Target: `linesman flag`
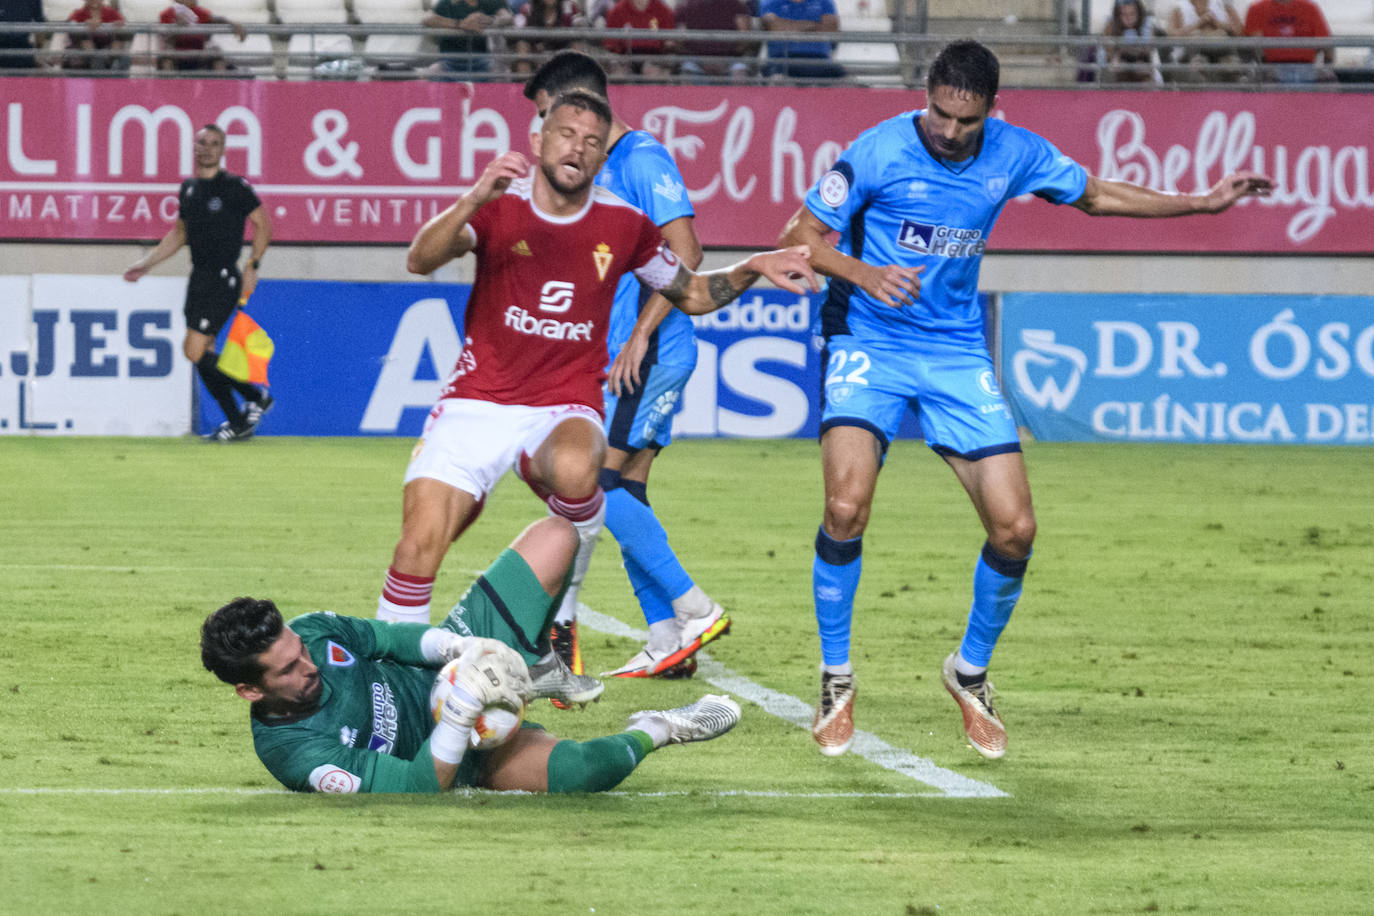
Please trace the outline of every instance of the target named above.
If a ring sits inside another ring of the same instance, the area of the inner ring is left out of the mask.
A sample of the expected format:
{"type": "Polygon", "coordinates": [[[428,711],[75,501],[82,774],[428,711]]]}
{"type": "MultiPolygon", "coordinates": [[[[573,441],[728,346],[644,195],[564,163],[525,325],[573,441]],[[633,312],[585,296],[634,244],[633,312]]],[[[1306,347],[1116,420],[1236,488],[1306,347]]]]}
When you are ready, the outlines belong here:
{"type": "Polygon", "coordinates": [[[247,300],[240,300],[240,307],[231,326],[217,364],[220,371],[236,380],[268,386],[268,364],[274,352],[274,343],[268,335],[242,308],[247,300]]]}

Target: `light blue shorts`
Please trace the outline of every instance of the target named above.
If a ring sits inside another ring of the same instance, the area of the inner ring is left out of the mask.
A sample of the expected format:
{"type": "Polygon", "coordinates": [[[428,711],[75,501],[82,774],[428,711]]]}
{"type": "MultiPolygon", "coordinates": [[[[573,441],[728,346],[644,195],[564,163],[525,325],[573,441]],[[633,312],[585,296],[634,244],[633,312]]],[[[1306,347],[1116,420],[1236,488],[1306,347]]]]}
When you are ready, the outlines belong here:
{"type": "Polygon", "coordinates": [[[671,419],[681,409],[684,389],[693,369],[654,364],[648,367],[648,372],[634,392],[617,397],[607,390],[605,394],[606,434],[609,446],[631,453],[646,448],[662,449],[671,442],[671,419]]]}
{"type": "Polygon", "coordinates": [[[919,419],[927,444],[935,451],[974,460],[996,454],[1021,450],[1013,416],[999,390],[991,359],[985,348],[960,345],[925,344],[901,349],[882,346],[847,335],[829,337],[822,353],[824,364],[821,432],[836,426],[855,426],[869,430],[880,440],[884,452],[896,436],[904,410],[910,408],[919,419]]]}

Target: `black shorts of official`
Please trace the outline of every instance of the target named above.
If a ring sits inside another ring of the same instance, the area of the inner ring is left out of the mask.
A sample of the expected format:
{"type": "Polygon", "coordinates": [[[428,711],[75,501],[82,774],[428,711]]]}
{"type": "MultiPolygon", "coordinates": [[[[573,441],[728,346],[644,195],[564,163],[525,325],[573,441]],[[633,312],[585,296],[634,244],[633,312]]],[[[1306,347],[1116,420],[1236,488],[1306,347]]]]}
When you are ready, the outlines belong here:
{"type": "Polygon", "coordinates": [[[238,304],[241,292],[241,278],[236,266],[214,267],[193,267],[189,280],[184,308],[187,329],[214,337],[232,316],[238,304]]]}

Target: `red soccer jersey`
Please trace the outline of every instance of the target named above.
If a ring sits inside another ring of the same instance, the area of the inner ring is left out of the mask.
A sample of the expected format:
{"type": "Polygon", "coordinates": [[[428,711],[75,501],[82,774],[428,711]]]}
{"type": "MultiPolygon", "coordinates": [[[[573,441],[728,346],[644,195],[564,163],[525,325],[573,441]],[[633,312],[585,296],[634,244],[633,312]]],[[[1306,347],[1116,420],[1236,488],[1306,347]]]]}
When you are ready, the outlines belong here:
{"type": "MultiPolygon", "coordinates": [[[[1294,0],[1288,3],[1278,3],[1271,0],[1259,0],[1247,10],[1245,28],[1247,35],[1270,38],[1309,37],[1330,37],[1330,29],[1319,7],[1307,0],[1294,0]]],[[[1264,61],[1271,63],[1312,63],[1318,54],[1314,49],[1288,48],[1270,48],[1263,51],[1264,61]]]]}
{"type": "MultiPolygon", "coordinates": [[[[658,0],[649,0],[648,6],[643,10],[636,9],[630,0],[621,0],[608,11],[606,18],[606,29],[630,28],[637,29],[672,30],[675,26],[674,14],[671,8],[658,0]]],[[[657,40],[644,40],[628,42],[609,39],[604,42],[606,49],[614,53],[662,53],[664,49],[663,41],[657,40]]]]}
{"type": "Polygon", "coordinates": [[[532,178],[515,180],[503,195],[479,209],[468,224],[475,235],[476,275],[466,312],[464,350],[441,396],[532,406],[582,404],[604,412],[602,385],[607,358],[607,330],[616,287],[622,275],[652,262],[663,244],[659,228],[640,211],[604,189],[594,185],[586,207],[573,217],[555,218],[536,209],[531,198],[532,178]]]}

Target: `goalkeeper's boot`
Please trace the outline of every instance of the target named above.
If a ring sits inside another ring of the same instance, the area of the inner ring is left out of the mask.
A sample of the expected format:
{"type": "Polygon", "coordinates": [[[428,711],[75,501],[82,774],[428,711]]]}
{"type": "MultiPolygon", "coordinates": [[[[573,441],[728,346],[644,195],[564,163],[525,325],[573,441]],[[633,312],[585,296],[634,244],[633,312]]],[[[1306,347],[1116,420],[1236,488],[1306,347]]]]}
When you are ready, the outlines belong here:
{"type": "Polygon", "coordinates": [[[853,707],[856,694],[855,678],[853,674],[838,674],[822,671],[821,695],[811,728],[811,732],[822,754],[829,756],[839,756],[849,749],[854,736],[853,707]]]}
{"type": "Polygon", "coordinates": [[[264,388],[260,394],[260,401],[247,401],[243,406],[244,420],[249,429],[256,430],[263,417],[274,406],[274,398],[264,388]]]}
{"type": "Polygon", "coordinates": [[[666,744],[679,744],[713,739],[727,732],[740,721],[741,709],[737,702],[724,695],[706,695],[691,704],[667,710],[646,710],[632,714],[626,728],[646,731],[652,736],[656,732],[666,735],[666,744]]]}
{"type": "Polygon", "coordinates": [[[528,667],[533,689],[533,699],[548,698],[558,709],[567,709],[575,705],[583,708],[587,703],[598,700],[604,689],[603,683],[595,678],[573,673],[556,653],[549,661],[528,667]]]}
{"type": "Polygon", "coordinates": [[[679,632],[678,647],[672,652],[657,661],[647,676],[660,677],[689,659],[706,644],[730,632],[731,620],[719,603],[712,601],[709,612],[699,617],[688,617],[680,615],[676,617],[679,632]]]}
{"type": "Polygon", "coordinates": [[[1006,753],[1007,735],[1003,724],[992,704],[994,693],[993,685],[984,677],[973,683],[961,683],[955,665],[955,653],[945,659],[942,668],[942,679],[945,687],[959,705],[963,719],[963,726],[969,742],[978,753],[987,758],[994,759],[1000,758],[1006,753]]]}

